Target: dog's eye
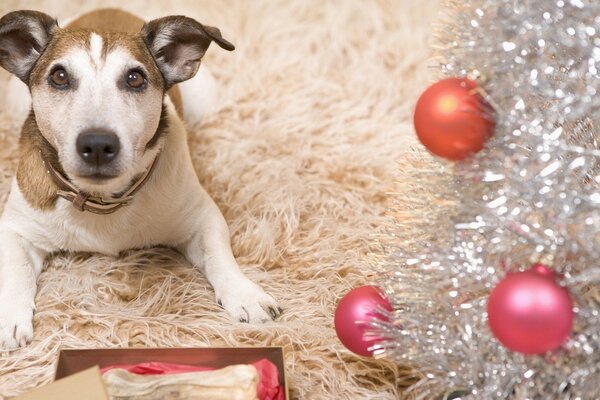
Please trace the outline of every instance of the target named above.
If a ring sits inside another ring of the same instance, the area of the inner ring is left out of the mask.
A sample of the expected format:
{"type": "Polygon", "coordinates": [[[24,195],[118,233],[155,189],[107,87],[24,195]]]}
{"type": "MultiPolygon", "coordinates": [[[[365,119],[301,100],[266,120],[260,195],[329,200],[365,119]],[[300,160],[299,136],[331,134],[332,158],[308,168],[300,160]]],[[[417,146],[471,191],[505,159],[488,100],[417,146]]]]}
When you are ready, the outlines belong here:
{"type": "Polygon", "coordinates": [[[146,83],[146,79],[144,75],[139,71],[135,70],[132,70],[127,73],[127,76],[126,81],[128,86],[134,89],[140,89],[144,87],[146,83]]]}
{"type": "Polygon", "coordinates": [[[62,68],[56,68],[50,75],[50,81],[52,85],[58,88],[66,88],[69,84],[69,77],[66,71],[62,68]]]}

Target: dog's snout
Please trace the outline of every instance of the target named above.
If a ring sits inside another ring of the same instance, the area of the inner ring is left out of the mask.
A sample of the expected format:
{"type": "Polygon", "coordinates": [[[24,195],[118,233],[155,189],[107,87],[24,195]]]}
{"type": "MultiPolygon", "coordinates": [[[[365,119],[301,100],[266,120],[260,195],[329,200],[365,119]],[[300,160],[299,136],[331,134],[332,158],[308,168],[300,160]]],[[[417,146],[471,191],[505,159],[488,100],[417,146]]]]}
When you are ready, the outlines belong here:
{"type": "Polygon", "coordinates": [[[120,150],[120,142],[118,136],[113,132],[101,130],[93,130],[80,133],[77,139],[76,144],[77,152],[82,159],[87,163],[94,166],[100,166],[108,164],[116,158],[120,150]]]}

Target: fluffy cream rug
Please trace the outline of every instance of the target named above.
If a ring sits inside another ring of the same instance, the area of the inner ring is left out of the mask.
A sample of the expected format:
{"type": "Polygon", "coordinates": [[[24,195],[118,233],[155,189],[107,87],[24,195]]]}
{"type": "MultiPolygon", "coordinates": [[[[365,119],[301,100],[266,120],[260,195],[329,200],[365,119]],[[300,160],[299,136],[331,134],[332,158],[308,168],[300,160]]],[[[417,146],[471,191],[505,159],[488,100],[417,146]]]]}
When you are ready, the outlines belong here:
{"type": "MultiPolygon", "coordinates": [[[[238,47],[232,54],[211,47],[204,63],[218,79],[224,101],[220,111],[189,132],[192,151],[200,180],[222,209],[231,229],[234,252],[247,274],[279,299],[286,312],[280,320],[259,326],[234,322],[216,305],[211,288],[204,277],[176,253],[167,249],[132,251],[117,259],[97,255],[57,254],[39,278],[34,342],[26,348],[0,356],[0,395],[10,397],[51,381],[59,348],[222,346],[284,346],[291,396],[295,399],[392,399],[398,397],[411,374],[387,361],[368,360],[351,355],[337,340],[332,322],[336,302],[351,288],[369,281],[368,254],[372,248],[373,235],[384,228],[389,190],[398,176],[417,179],[421,168],[430,161],[415,144],[410,116],[416,99],[431,77],[428,46],[438,7],[437,0],[298,1],[176,1],[164,2],[97,0],[83,2],[48,0],[24,1],[4,0],[0,5],[1,14],[17,9],[38,9],[62,19],[101,6],[119,6],[150,18],[179,12],[218,27],[238,47]]],[[[6,113],[0,115],[0,201],[4,202],[15,166],[18,131],[6,113]]],[[[426,196],[416,181],[400,181],[396,200],[406,205],[406,232],[415,231],[411,211],[413,196],[426,196]]],[[[7,83],[3,73],[0,89],[7,83]]]]}

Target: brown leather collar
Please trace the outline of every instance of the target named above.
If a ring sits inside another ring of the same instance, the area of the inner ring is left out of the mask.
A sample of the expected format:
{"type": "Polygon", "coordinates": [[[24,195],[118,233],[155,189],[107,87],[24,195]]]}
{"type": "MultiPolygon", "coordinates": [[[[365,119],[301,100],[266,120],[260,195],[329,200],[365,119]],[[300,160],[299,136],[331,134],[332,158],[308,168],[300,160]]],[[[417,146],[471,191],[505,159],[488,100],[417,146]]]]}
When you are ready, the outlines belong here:
{"type": "Polygon", "coordinates": [[[144,173],[128,190],[118,197],[105,198],[92,196],[85,192],[78,189],[53,167],[51,163],[46,160],[42,152],[40,152],[41,158],[48,173],[54,183],[58,187],[57,195],[72,203],[75,208],[80,211],[87,211],[96,214],[104,215],[113,213],[119,209],[131,203],[133,197],[142,187],[147,181],[155,168],[159,156],[156,156],[151,166],[144,173]]]}

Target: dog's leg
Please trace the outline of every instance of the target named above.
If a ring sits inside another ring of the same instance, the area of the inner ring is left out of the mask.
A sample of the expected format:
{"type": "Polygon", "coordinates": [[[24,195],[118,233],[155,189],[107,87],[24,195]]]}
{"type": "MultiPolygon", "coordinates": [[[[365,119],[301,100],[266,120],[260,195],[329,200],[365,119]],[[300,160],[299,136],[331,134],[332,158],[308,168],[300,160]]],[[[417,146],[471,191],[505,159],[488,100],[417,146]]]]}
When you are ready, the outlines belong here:
{"type": "Polygon", "coordinates": [[[24,346],[32,340],[33,336],[32,319],[35,306],[34,301],[37,288],[37,278],[41,271],[46,253],[36,248],[29,242],[7,228],[0,228],[0,350],[9,350],[24,346]]]}
{"type": "Polygon", "coordinates": [[[198,227],[194,235],[180,249],[190,262],[199,268],[203,268],[208,280],[213,286],[218,303],[224,308],[236,319],[242,322],[259,323],[268,321],[279,316],[282,312],[276,301],[256,284],[247,278],[239,268],[231,250],[229,232],[226,222],[217,205],[206,195],[206,205],[200,209],[196,219],[198,227]]]}

